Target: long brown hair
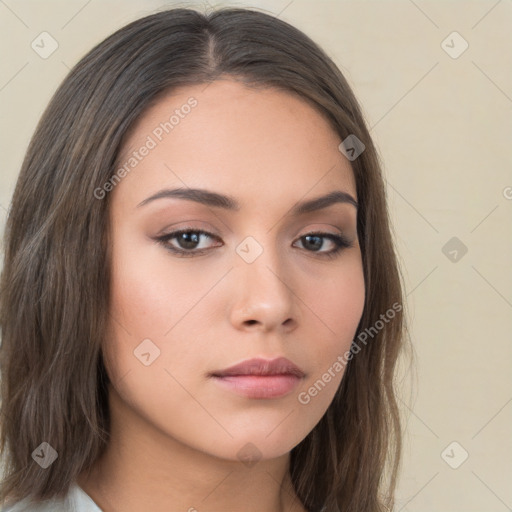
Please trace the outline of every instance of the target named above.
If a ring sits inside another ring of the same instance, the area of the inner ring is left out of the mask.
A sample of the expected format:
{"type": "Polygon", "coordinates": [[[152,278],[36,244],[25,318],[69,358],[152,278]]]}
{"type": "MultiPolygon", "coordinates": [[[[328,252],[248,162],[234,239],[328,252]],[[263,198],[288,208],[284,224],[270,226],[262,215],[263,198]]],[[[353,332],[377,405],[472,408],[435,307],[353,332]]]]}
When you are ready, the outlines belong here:
{"type": "Polygon", "coordinates": [[[109,439],[108,378],[100,351],[108,323],[110,275],[109,235],[108,231],[109,193],[101,201],[94,192],[113,176],[119,151],[130,129],[147,108],[175,87],[211,82],[224,75],[254,87],[275,87],[299,95],[325,116],[342,141],[352,134],[363,142],[365,149],[352,163],[359,205],[357,224],[365,277],[366,301],[354,343],[371,333],[371,337],[348,362],[342,382],[327,412],[306,438],[291,451],[290,473],[298,496],[309,511],[379,512],[392,507],[401,454],[401,427],[394,378],[397,359],[407,338],[400,272],[395,254],[379,157],[356,99],[347,82],[333,61],[301,31],[275,17],[253,10],[227,7],[204,14],[195,10],[178,8],[159,12],[130,23],[93,48],[69,73],[46,108],[27,150],[13,196],[4,238],[4,265],[0,283],[1,370],[1,450],[5,473],[0,488],[0,503],[29,496],[36,501],[67,493],[70,483],[102,453],[109,439]],[[36,463],[32,453],[45,442],[57,451],[58,457],[47,469],[36,463]],[[382,322],[382,315],[393,308],[392,320],[382,322]]]}

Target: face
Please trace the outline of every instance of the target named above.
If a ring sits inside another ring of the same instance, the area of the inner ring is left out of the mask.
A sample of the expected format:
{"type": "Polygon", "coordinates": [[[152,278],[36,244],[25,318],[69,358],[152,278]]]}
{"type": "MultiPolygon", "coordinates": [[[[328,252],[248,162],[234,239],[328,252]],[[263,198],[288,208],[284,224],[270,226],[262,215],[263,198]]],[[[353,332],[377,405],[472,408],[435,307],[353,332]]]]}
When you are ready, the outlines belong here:
{"type": "Polygon", "coordinates": [[[304,100],[276,89],[255,90],[230,80],[219,80],[211,84],[183,88],[162,99],[143,115],[123,146],[118,165],[120,181],[111,189],[110,217],[112,260],[111,326],[104,350],[111,391],[139,419],[147,432],[154,430],[195,450],[228,460],[279,457],[303,440],[325,413],[342,379],[344,369],[335,364],[350,346],[363,310],[365,292],[361,255],[356,227],[357,210],[349,197],[357,201],[355,181],[349,162],[337,148],[341,141],[325,119],[304,100]],[[250,359],[274,360],[280,356],[291,362],[272,366],[250,365],[228,373],[222,371],[250,359]],[[299,209],[299,205],[334,192],[334,199],[299,209]],[[158,194],[175,189],[180,192],[158,194]]]}

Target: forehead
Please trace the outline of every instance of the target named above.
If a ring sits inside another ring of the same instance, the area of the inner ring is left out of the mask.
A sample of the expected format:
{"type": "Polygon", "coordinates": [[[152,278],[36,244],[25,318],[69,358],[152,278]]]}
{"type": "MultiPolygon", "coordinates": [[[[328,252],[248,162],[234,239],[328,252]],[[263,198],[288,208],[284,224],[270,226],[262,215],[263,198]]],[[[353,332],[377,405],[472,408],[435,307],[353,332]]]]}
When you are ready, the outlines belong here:
{"type": "Polygon", "coordinates": [[[341,139],[328,122],[310,103],[294,94],[273,88],[257,89],[226,79],[207,84],[182,87],[162,97],[140,117],[123,146],[118,159],[118,167],[126,164],[132,159],[133,168],[116,188],[115,193],[129,198],[132,203],[137,203],[160,187],[176,186],[217,189],[237,197],[244,203],[260,201],[265,204],[285,195],[298,199],[310,194],[314,196],[334,188],[344,190],[356,197],[355,181],[350,163],[338,149],[341,139]],[[139,153],[137,162],[133,161],[135,153],[139,153]],[[141,151],[145,146],[151,149],[141,151]]]}

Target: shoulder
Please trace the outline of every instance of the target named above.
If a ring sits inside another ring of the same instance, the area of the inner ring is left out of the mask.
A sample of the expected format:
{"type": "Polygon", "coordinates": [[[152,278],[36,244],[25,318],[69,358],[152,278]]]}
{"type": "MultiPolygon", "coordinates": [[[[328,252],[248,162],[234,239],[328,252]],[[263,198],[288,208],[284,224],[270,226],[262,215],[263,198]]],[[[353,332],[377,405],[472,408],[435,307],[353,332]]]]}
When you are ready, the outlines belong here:
{"type": "Polygon", "coordinates": [[[22,500],[10,505],[4,505],[4,507],[0,509],[0,512],[63,512],[66,510],[65,505],[65,500],[51,499],[53,500],[46,500],[42,502],[35,502],[28,498],[22,500]]]}
{"type": "Polygon", "coordinates": [[[102,512],[100,508],[94,502],[76,483],[72,483],[68,493],[64,498],[56,498],[39,502],[34,502],[28,498],[26,498],[16,503],[9,505],[4,505],[4,507],[0,508],[0,512],[102,512]]]}

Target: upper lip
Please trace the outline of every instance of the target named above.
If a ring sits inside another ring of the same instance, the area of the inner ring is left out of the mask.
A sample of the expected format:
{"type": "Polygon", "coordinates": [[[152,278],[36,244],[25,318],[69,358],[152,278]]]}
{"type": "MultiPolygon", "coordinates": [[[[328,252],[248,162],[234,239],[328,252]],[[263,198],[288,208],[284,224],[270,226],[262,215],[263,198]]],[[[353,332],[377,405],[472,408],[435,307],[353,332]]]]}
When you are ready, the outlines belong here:
{"type": "Polygon", "coordinates": [[[240,363],[225,369],[213,372],[211,375],[217,377],[243,375],[255,375],[259,376],[276,375],[294,375],[298,377],[303,377],[304,373],[299,367],[285,357],[279,357],[272,360],[269,360],[261,358],[256,358],[245,360],[240,363]]]}

